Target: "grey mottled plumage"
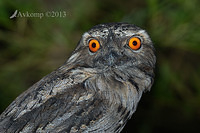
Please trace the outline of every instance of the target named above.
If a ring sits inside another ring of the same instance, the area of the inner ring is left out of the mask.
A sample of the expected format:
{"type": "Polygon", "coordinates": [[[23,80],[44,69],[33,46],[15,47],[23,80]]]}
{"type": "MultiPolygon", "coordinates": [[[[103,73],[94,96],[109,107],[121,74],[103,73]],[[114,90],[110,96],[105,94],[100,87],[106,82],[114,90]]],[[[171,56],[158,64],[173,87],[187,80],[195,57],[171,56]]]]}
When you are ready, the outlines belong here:
{"type": "Polygon", "coordinates": [[[68,132],[72,133],[77,132],[96,132],[117,133],[121,131],[129,118],[130,118],[135,111],[143,92],[150,89],[152,85],[154,76],[154,68],[156,60],[154,53],[154,48],[150,38],[146,31],[134,25],[123,23],[111,23],[107,24],[101,24],[94,27],[84,34],[70,58],[59,68],[43,78],[38,82],[32,86],[13,101],[10,105],[0,116],[0,132],[6,132],[11,133],[15,132],[26,133],[34,132],[41,133],[68,132]],[[141,47],[137,50],[132,50],[128,45],[128,41],[133,35],[141,39],[141,47]],[[91,52],[88,46],[88,42],[92,37],[98,40],[100,44],[100,49],[96,52],[91,52]]]}

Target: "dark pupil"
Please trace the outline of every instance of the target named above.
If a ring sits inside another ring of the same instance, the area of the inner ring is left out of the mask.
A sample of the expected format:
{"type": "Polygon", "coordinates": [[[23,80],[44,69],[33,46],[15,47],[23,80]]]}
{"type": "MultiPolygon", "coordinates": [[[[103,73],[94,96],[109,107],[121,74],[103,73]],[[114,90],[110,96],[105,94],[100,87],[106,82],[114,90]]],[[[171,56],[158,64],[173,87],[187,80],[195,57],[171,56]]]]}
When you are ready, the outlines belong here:
{"type": "Polygon", "coordinates": [[[134,40],[132,44],[135,46],[137,45],[137,42],[135,41],[134,40]]]}
{"type": "Polygon", "coordinates": [[[92,47],[95,48],[96,47],[96,43],[92,43],[92,47]]]}

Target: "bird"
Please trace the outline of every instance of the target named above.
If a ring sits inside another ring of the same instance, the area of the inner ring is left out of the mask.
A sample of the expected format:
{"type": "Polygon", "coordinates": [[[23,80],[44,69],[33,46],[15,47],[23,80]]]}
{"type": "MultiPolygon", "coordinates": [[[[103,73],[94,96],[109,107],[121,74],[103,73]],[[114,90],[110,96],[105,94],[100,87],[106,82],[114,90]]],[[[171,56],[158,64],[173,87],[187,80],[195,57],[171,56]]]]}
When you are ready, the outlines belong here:
{"type": "Polygon", "coordinates": [[[16,98],[6,109],[0,116],[0,133],[30,133],[34,132],[39,133],[90,133],[120,133],[135,111],[143,93],[150,90],[154,82],[156,58],[154,45],[148,33],[143,29],[133,24],[122,22],[109,23],[99,24],[93,27],[83,34],[75,49],[67,60],[62,65],[52,72],[44,77],[16,98]]]}

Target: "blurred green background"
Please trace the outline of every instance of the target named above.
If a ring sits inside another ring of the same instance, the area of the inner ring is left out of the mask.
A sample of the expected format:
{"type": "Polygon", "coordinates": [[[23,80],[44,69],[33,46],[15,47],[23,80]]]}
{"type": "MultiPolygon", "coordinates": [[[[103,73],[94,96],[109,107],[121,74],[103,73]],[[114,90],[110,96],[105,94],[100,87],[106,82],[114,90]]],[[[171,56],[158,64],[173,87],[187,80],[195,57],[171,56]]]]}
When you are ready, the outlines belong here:
{"type": "Polygon", "coordinates": [[[30,1],[24,0],[14,0],[16,1],[1,0],[0,3],[0,113],[21,93],[40,79],[64,63],[70,55],[78,42],[82,34],[96,24],[110,22],[127,22],[135,24],[147,30],[155,44],[157,57],[156,76],[155,82],[151,91],[144,94],[136,112],[123,131],[125,133],[175,133],[192,133],[200,131],[200,13],[200,0],[145,0],[141,1],[131,0],[122,1],[112,0],[101,0],[97,1],[93,0],[69,0],[65,1],[57,0],[30,1]],[[66,17],[45,17],[41,18],[35,17],[19,17],[11,19],[9,17],[13,14],[15,10],[22,12],[57,12],[66,13],[66,17]]]}

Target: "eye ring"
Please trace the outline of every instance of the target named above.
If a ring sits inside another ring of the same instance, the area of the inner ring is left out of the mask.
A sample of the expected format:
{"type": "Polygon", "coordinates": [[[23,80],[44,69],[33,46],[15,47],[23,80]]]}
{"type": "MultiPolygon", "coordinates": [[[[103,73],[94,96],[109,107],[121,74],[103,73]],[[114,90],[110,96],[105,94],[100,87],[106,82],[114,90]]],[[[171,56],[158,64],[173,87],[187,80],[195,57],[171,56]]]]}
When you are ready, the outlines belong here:
{"type": "Polygon", "coordinates": [[[129,47],[133,50],[137,50],[141,48],[141,39],[137,37],[133,37],[129,39],[129,44],[128,42],[129,47]]]}
{"type": "Polygon", "coordinates": [[[91,39],[88,44],[89,46],[89,50],[94,53],[95,52],[97,52],[100,47],[100,45],[99,41],[95,39],[91,39]]]}

